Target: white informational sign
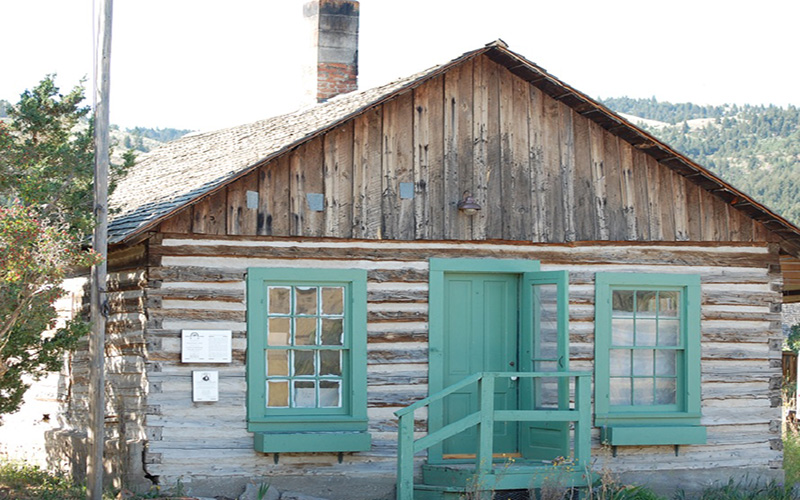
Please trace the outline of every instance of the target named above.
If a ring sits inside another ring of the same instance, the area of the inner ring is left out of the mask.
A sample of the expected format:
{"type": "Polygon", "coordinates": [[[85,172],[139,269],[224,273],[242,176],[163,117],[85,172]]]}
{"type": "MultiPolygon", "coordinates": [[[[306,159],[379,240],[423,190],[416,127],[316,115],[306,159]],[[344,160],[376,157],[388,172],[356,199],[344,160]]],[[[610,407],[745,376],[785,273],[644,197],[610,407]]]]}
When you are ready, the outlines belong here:
{"type": "Polygon", "coordinates": [[[215,402],[219,400],[219,377],[217,371],[193,371],[193,402],[215,402]]]}
{"type": "Polygon", "coordinates": [[[232,332],[229,330],[182,330],[181,359],[182,363],[232,363],[232,332]]]}

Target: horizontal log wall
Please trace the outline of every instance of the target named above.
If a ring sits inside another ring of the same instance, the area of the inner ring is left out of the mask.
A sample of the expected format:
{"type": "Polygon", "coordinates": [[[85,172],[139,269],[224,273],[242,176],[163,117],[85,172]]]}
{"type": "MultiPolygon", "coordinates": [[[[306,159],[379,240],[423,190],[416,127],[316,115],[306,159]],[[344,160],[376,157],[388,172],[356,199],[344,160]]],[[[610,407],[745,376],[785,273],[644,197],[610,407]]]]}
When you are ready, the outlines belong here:
{"type": "MultiPolygon", "coordinates": [[[[105,431],[106,445],[105,458],[107,469],[112,471],[115,486],[133,485],[143,481],[144,477],[124,477],[125,473],[141,469],[140,459],[142,444],[145,440],[145,408],[147,392],[145,361],[146,293],[146,272],[147,256],[145,243],[111,253],[108,260],[107,297],[109,309],[106,324],[105,363],[105,431]]],[[[82,340],[68,363],[65,374],[62,414],[65,426],[53,435],[57,441],[62,433],[67,440],[75,431],[84,438],[89,425],[90,393],[90,362],[87,339],[82,340]]],[[[82,462],[71,456],[64,462],[75,468],[75,477],[83,477],[82,462]]],[[[84,298],[84,310],[88,310],[88,283],[84,298]]],[[[50,460],[59,460],[51,455],[50,460]]]]}
{"type": "MultiPolygon", "coordinates": [[[[594,332],[594,273],[612,271],[695,273],[702,277],[702,336],[703,423],[708,429],[707,445],[681,447],[678,457],[672,447],[623,447],[614,458],[603,453],[595,429],[593,454],[613,470],[692,469],[723,466],[780,467],[780,279],[777,250],[763,245],[726,244],[718,246],[684,244],[578,245],[507,245],[487,243],[458,244],[443,242],[297,241],[216,237],[212,240],[172,235],[151,238],[146,341],[148,352],[146,367],[149,393],[145,410],[148,446],[145,458],[147,471],[169,484],[186,475],[256,477],[301,474],[394,474],[397,424],[392,411],[427,396],[428,260],[431,256],[540,259],[543,270],[566,269],[570,274],[570,311],[571,369],[593,370],[594,332]],[[276,465],[272,455],[254,453],[252,435],[246,431],[245,391],[246,307],[244,274],[249,267],[361,268],[368,271],[368,416],[373,445],[370,452],[345,454],[341,465],[336,454],[280,454],[276,465]],[[226,365],[188,365],[180,363],[180,331],[192,328],[233,330],[233,363],[226,365]],[[213,403],[191,402],[191,371],[202,367],[220,371],[220,402],[213,403]]],[[[427,414],[417,414],[416,430],[425,431],[427,414]]]]}
{"type": "Polygon", "coordinates": [[[763,225],[634,147],[483,56],[465,61],[447,72],[352,119],[212,193],[163,222],[160,231],[189,234],[297,236],[408,240],[504,240],[546,242],[585,241],[778,241],[763,225]],[[459,213],[456,204],[468,190],[484,208],[472,218],[459,213]]]}

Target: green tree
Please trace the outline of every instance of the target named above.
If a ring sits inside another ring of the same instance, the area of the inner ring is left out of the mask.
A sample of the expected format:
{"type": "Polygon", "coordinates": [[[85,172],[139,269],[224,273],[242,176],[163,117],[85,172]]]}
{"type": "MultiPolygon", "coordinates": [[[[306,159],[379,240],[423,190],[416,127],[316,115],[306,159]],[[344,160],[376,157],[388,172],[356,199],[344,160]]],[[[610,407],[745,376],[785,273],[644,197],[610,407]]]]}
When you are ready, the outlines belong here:
{"type": "MultiPolygon", "coordinates": [[[[50,330],[56,316],[54,302],[65,293],[59,285],[74,269],[88,266],[96,262],[96,255],[82,248],[92,227],[93,175],[93,130],[86,118],[90,108],[81,105],[85,92],[80,84],[62,96],[52,76],[47,76],[34,88],[23,93],[18,103],[8,110],[9,121],[0,123],[0,415],[17,410],[26,389],[25,376],[36,378],[60,367],[64,351],[71,348],[88,329],[84,321],[77,319],[54,331],[50,330]]],[[[129,154],[127,164],[112,168],[111,178],[118,176],[134,158],[129,154]]]]}
{"type": "Polygon", "coordinates": [[[30,376],[36,379],[47,372],[60,369],[63,351],[73,348],[79,337],[88,333],[88,324],[74,319],[55,331],[49,330],[57,314],[53,303],[65,293],[59,285],[73,267],[91,265],[97,261],[95,254],[82,250],[77,240],[67,230],[39,217],[35,209],[30,209],[17,202],[0,209],[0,306],[0,367],[0,415],[18,410],[28,386],[24,376],[30,376]]]}
{"type": "Polygon", "coordinates": [[[0,191],[7,202],[12,199],[29,207],[35,207],[42,217],[49,219],[62,219],[78,237],[88,234],[92,226],[91,206],[93,197],[92,183],[93,173],[93,131],[91,126],[86,126],[86,118],[91,108],[80,105],[84,98],[84,88],[79,85],[63,96],[54,82],[54,76],[46,76],[36,87],[22,93],[19,102],[8,110],[10,120],[7,133],[9,140],[3,157],[0,161],[0,191]]]}

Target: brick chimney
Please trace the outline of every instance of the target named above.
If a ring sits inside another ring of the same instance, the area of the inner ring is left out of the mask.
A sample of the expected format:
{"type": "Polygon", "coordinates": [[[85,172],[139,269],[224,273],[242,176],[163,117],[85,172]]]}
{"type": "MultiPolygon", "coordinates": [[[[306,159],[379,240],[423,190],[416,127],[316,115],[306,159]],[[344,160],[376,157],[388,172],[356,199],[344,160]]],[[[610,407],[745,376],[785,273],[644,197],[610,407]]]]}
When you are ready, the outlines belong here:
{"type": "Polygon", "coordinates": [[[304,71],[305,102],[321,103],[337,95],[357,90],[359,2],[354,0],[312,0],[304,5],[304,15],[311,35],[310,46],[304,71]]]}

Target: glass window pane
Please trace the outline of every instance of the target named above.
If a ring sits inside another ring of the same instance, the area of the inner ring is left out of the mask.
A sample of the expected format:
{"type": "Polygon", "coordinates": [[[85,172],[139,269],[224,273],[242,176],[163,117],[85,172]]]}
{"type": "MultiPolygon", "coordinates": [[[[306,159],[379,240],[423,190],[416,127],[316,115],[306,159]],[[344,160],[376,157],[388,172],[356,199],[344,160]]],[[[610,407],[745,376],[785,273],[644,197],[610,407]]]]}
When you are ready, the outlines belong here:
{"type": "Polygon", "coordinates": [[[276,350],[271,349],[266,351],[267,361],[267,376],[289,376],[289,354],[288,350],[282,350],[284,349],[276,350]]]}
{"type": "Polygon", "coordinates": [[[655,375],[660,376],[675,376],[677,372],[676,357],[676,351],[672,350],[656,350],[655,367],[655,375]]]}
{"type": "Polygon", "coordinates": [[[313,381],[295,381],[293,389],[293,407],[298,408],[312,408],[316,407],[316,383],[313,381]]]}
{"type": "Polygon", "coordinates": [[[679,345],[679,328],[680,322],[676,319],[659,319],[658,328],[658,345],[669,346],[675,346],[679,345]]]}
{"type": "Polygon", "coordinates": [[[320,407],[341,407],[341,381],[331,381],[325,380],[320,382],[320,407]]]}
{"type": "Polygon", "coordinates": [[[632,317],[630,318],[614,318],[612,321],[612,345],[619,346],[630,346],[634,345],[634,321],[632,317]]]}
{"type": "Polygon", "coordinates": [[[636,376],[652,376],[654,372],[654,351],[649,349],[644,350],[633,350],[633,374],[636,376]]]}
{"type": "Polygon", "coordinates": [[[289,385],[288,381],[268,381],[267,386],[267,407],[289,407],[289,385]]]}
{"type": "Polygon", "coordinates": [[[632,313],[634,310],[634,292],[630,290],[614,290],[612,294],[613,312],[615,316],[619,313],[632,313]]]}
{"type": "Polygon", "coordinates": [[[290,293],[291,289],[290,287],[269,287],[268,300],[268,314],[285,314],[287,315],[291,313],[290,293]]]}
{"type": "Polygon", "coordinates": [[[610,376],[631,376],[631,350],[623,349],[612,349],[610,352],[610,376]]]}
{"type": "Polygon", "coordinates": [[[657,309],[657,299],[658,291],[638,290],[636,293],[636,309],[638,313],[645,313],[645,316],[650,315],[655,316],[657,309]]]}
{"type": "Polygon", "coordinates": [[[680,291],[663,291],[659,293],[659,317],[677,317],[679,309],[680,295],[680,291]]]}
{"type": "Polygon", "coordinates": [[[317,315],[317,287],[295,287],[295,315],[317,315]]]}
{"type": "Polygon", "coordinates": [[[342,373],[341,368],[341,351],[335,350],[324,350],[320,352],[320,369],[319,374],[322,376],[341,376],[342,373]]]}
{"type": "Polygon", "coordinates": [[[343,319],[339,318],[337,319],[322,319],[322,326],[321,345],[332,345],[336,346],[343,345],[343,319]]]}
{"type": "Polygon", "coordinates": [[[322,299],[322,315],[343,315],[344,293],[344,288],[340,287],[323,287],[321,291],[322,299]]]}
{"type": "Polygon", "coordinates": [[[285,346],[289,345],[291,320],[287,317],[281,318],[269,318],[268,323],[268,345],[273,346],[285,346]]]}
{"type": "Polygon", "coordinates": [[[631,378],[610,378],[610,405],[631,405],[631,378]]]}
{"type": "Polygon", "coordinates": [[[677,380],[674,378],[656,378],[655,404],[676,404],[676,392],[677,380]]]}
{"type": "Polygon", "coordinates": [[[295,340],[294,345],[316,345],[317,337],[316,331],[317,327],[317,318],[312,317],[310,318],[295,318],[295,340]]]}
{"type": "Polygon", "coordinates": [[[633,381],[633,393],[634,405],[652,405],[654,401],[653,380],[652,378],[635,378],[633,381]]]}
{"type": "Polygon", "coordinates": [[[298,376],[311,375],[315,375],[314,358],[314,351],[304,351],[296,350],[293,351],[294,361],[293,365],[294,369],[293,375],[298,376]]]}
{"type": "Polygon", "coordinates": [[[635,345],[640,346],[652,346],[656,345],[656,319],[641,319],[637,314],[636,325],[636,341],[635,345]]]}

